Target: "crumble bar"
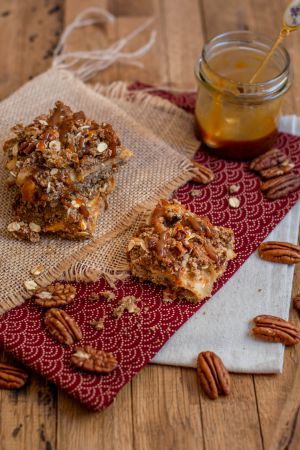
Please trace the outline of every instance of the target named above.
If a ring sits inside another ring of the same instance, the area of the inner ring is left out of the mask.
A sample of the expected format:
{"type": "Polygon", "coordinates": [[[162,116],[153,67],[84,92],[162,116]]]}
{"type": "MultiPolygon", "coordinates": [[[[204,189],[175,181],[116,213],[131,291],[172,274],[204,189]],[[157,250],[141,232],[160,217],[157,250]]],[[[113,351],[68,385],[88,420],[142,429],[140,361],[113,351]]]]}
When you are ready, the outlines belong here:
{"type": "Polygon", "coordinates": [[[15,221],[8,225],[8,229],[16,238],[38,241],[41,233],[49,233],[72,239],[89,238],[93,235],[98,217],[102,209],[107,208],[107,197],[115,187],[114,175],[119,165],[125,163],[132,155],[131,151],[122,146],[116,133],[110,124],[106,123],[99,124],[87,118],[82,111],[73,113],[69,107],[58,101],[48,115],[42,115],[36,118],[27,127],[19,124],[12,128],[15,137],[5,142],[4,149],[8,157],[6,167],[9,172],[8,185],[17,187],[18,193],[14,205],[15,221]]]}
{"type": "Polygon", "coordinates": [[[228,262],[236,256],[234,252],[234,237],[233,232],[230,228],[220,227],[212,225],[207,217],[200,217],[188,210],[177,201],[171,201],[161,200],[152,213],[149,219],[149,224],[142,226],[135,237],[130,240],[128,247],[128,256],[132,274],[142,280],[149,280],[156,284],[166,286],[171,289],[178,298],[184,298],[192,302],[196,303],[210,295],[215,281],[224,273],[228,262]]]}

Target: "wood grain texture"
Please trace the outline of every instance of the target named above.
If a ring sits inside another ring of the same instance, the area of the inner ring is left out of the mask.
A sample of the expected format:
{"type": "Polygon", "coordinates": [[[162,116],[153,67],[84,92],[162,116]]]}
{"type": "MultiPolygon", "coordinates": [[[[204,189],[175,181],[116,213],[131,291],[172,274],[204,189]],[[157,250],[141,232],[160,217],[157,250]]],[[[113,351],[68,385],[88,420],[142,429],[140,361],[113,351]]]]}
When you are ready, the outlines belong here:
{"type": "MultiPolygon", "coordinates": [[[[113,405],[102,413],[91,413],[52,386],[35,376],[25,389],[16,393],[0,391],[0,449],[87,450],[101,449],[144,450],[215,450],[298,449],[300,436],[299,392],[300,388],[300,346],[286,351],[283,375],[269,376],[232,375],[233,391],[230,397],[211,402],[200,392],[195,370],[147,365],[120,393],[113,405]]],[[[89,27],[76,31],[66,44],[66,50],[104,48],[127,34],[149,17],[156,16],[157,41],[151,51],[140,60],[144,65],[143,69],[122,64],[116,64],[92,79],[105,84],[120,79],[129,81],[140,80],[151,83],[186,88],[194,88],[193,64],[205,40],[221,32],[236,29],[250,29],[275,37],[280,25],[280,14],[286,4],[285,0],[270,2],[265,0],[200,0],[73,0],[0,0],[0,56],[5,63],[0,66],[0,98],[4,98],[31,77],[50,67],[52,53],[63,27],[69,24],[80,11],[89,6],[99,6],[107,9],[117,17],[113,24],[89,27]]],[[[300,112],[300,70],[295,73],[294,86],[285,100],[284,113],[300,112]]],[[[286,41],[295,67],[300,68],[300,35],[295,33],[286,41]]],[[[128,46],[127,50],[134,50],[147,41],[150,33],[146,32],[128,46]]],[[[295,274],[294,289],[300,291],[300,267],[295,274]]],[[[292,311],[292,321],[299,322],[298,313],[292,311]]]]}

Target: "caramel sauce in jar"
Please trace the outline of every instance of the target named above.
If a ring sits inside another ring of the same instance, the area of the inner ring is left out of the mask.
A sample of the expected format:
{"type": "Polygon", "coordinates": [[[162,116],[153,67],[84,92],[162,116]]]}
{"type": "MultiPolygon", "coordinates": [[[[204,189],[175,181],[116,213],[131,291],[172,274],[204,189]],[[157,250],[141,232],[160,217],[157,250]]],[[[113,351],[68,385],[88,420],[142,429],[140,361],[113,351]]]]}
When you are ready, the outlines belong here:
{"type": "Polygon", "coordinates": [[[278,44],[264,69],[257,72],[272,47],[272,41],[263,37],[257,37],[246,31],[239,31],[226,33],[215,38],[205,45],[201,57],[196,63],[195,71],[198,82],[198,90],[195,111],[195,117],[196,131],[200,138],[209,149],[221,157],[237,160],[244,160],[251,159],[268,150],[274,145],[277,134],[278,122],[282,100],[291,83],[289,56],[285,48],[278,44]],[[249,82],[255,73],[259,74],[253,83],[249,82]]]}

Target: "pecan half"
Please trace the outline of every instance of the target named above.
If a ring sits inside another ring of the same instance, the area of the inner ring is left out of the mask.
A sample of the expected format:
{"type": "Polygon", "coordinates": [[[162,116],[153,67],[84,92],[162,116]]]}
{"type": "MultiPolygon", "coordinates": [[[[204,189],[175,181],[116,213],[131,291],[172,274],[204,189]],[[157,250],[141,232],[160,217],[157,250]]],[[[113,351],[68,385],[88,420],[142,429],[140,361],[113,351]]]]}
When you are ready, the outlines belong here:
{"type": "Polygon", "coordinates": [[[256,337],[260,339],[270,341],[270,342],[281,343],[287,346],[293,345],[297,344],[300,340],[300,329],[293,325],[289,322],[285,320],[278,317],[267,315],[260,315],[253,319],[255,326],[252,330],[252,334],[256,337]]]}
{"type": "Polygon", "coordinates": [[[300,293],[298,293],[293,299],[293,304],[295,308],[296,309],[300,311],[300,293]]]}
{"type": "Polygon", "coordinates": [[[249,166],[251,170],[259,172],[259,171],[273,167],[277,166],[288,160],[287,156],[281,151],[279,149],[275,148],[274,148],[263,154],[252,160],[249,166]]]}
{"type": "Polygon", "coordinates": [[[72,345],[76,342],[82,339],[82,333],[80,328],[76,321],[64,311],[54,308],[52,308],[46,312],[44,318],[44,322],[47,329],[54,339],[60,343],[66,345],[72,345]]]}
{"type": "Polygon", "coordinates": [[[231,385],[230,375],[224,366],[220,358],[213,352],[206,351],[199,354],[197,362],[197,371],[201,387],[207,396],[211,399],[216,399],[220,395],[227,395],[230,393],[231,385]]]}
{"type": "Polygon", "coordinates": [[[213,171],[202,164],[195,161],[191,161],[194,167],[193,171],[194,175],[192,179],[194,182],[202,184],[208,184],[214,180],[214,175],[213,171]]]}
{"type": "Polygon", "coordinates": [[[28,378],[28,373],[24,370],[11,364],[5,363],[0,363],[0,389],[18,389],[24,386],[28,378]]]}
{"type": "Polygon", "coordinates": [[[94,348],[91,346],[87,345],[82,347],[76,347],[75,351],[71,357],[70,362],[73,366],[86,371],[96,373],[109,373],[115,369],[118,364],[116,359],[112,353],[108,353],[104,351],[94,348]]]}
{"type": "Polygon", "coordinates": [[[286,160],[281,164],[277,166],[266,169],[260,171],[260,175],[264,178],[268,179],[280,176],[285,174],[290,173],[295,166],[295,164],[286,160]]]}
{"type": "Polygon", "coordinates": [[[33,297],[36,304],[42,307],[49,308],[57,306],[64,306],[72,302],[75,297],[76,293],[76,287],[70,284],[57,283],[44,288],[40,288],[35,292],[33,297]]]}
{"type": "Polygon", "coordinates": [[[262,183],[260,188],[263,192],[266,197],[273,200],[276,199],[281,198],[295,191],[300,185],[300,177],[293,173],[288,174],[284,175],[274,178],[270,179],[266,182],[262,183]]]}
{"type": "Polygon", "coordinates": [[[277,263],[290,264],[295,264],[300,262],[300,246],[286,242],[269,241],[261,244],[258,248],[258,253],[261,259],[277,263]]]}

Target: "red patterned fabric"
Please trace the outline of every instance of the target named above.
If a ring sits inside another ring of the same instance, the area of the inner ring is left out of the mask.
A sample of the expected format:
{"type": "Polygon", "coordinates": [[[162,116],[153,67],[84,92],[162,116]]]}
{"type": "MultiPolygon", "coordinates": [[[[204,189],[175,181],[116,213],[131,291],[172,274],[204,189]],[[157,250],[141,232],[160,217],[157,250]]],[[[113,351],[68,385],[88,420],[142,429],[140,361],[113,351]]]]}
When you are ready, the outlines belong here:
{"type": "MultiPolygon", "coordinates": [[[[82,284],[78,285],[78,293],[74,302],[64,309],[81,325],[83,333],[82,345],[89,344],[103,350],[113,352],[119,363],[119,367],[107,376],[85,374],[69,366],[69,361],[72,350],[53,341],[44,328],[42,321],[43,312],[30,301],[12,310],[0,317],[0,346],[32,369],[46,377],[91,409],[101,410],[107,407],[114,399],[118,392],[158,351],[177,329],[202,306],[185,302],[166,304],[162,303],[162,290],[150,283],[142,284],[133,279],[117,284],[116,299],[111,301],[104,299],[93,303],[86,298],[92,292],[100,292],[108,287],[103,280],[86,285],[82,284]],[[119,320],[112,318],[112,310],[117,306],[118,300],[127,295],[133,295],[139,298],[140,314],[136,315],[125,312],[119,320]],[[105,317],[105,328],[101,331],[97,331],[87,322],[105,317]]],[[[263,198],[259,188],[259,179],[252,173],[248,171],[246,164],[238,162],[229,162],[199,151],[195,159],[211,168],[215,174],[214,182],[205,187],[189,183],[179,189],[174,196],[193,211],[201,215],[207,215],[214,224],[229,226],[234,230],[236,242],[237,258],[229,263],[226,273],[215,285],[214,292],[221,288],[294,205],[299,197],[299,191],[283,199],[271,202],[263,198]],[[240,207],[235,210],[228,207],[227,185],[239,183],[242,189],[238,195],[241,201],[240,207]],[[191,190],[197,190],[200,194],[196,197],[191,195],[191,190]]],[[[296,164],[296,170],[300,174],[300,138],[280,133],[277,144],[296,164]]],[[[174,96],[164,93],[163,95],[188,110],[192,108],[194,97],[189,95],[174,96]]]]}

